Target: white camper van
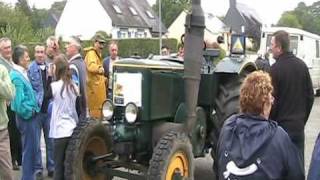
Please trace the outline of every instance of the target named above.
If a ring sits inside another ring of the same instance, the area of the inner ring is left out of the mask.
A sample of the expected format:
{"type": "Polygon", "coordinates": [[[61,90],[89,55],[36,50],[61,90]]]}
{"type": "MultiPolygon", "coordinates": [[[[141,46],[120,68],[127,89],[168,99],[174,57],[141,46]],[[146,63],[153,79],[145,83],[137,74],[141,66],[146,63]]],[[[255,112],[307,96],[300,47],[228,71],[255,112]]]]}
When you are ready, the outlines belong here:
{"type": "Polygon", "coordinates": [[[289,33],[290,37],[290,49],[294,54],[305,62],[309,69],[315,92],[318,94],[320,93],[320,40],[320,36],[300,29],[284,27],[271,27],[262,29],[261,42],[259,51],[263,54],[268,51],[271,47],[271,38],[273,33],[279,30],[283,30],[289,33]]]}

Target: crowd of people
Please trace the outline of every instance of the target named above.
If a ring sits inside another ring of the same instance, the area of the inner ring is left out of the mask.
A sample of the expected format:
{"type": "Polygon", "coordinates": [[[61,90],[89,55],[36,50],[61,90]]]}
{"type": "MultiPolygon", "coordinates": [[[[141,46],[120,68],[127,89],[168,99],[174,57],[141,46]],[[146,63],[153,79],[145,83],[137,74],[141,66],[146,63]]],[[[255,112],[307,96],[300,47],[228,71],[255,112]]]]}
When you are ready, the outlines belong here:
{"type": "MultiPolygon", "coordinates": [[[[289,50],[290,41],[288,33],[284,31],[278,31],[273,34],[271,41],[271,52],[276,62],[267,70],[253,72],[246,77],[241,87],[240,94],[240,113],[232,116],[224,123],[219,139],[217,151],[218,161],[216,165],[219,179],[276,179],[305,180],[304,159],[304,149],[305,139],[304,128],[310,114],[314,100],[314,94],[309,71],[305,63],[300,59],[294,56],[289,50]]],[[[318,140],[313,155],[312,161],[308,176],[308,180],[313,180],[320,179],[319,162],[319,138],[318,140]]]]}
{"type": "Polygon", "coordinates": [[[46,152],[46,162],[47,176],[52,177],[57,180],[64,179],[64,158],[66,147],[74,129],[79,121],[82,121],[89,117],[99,119],[101,115],[101,108],[103,103],[110,94],[112,86],[111,74],[114,61],[118,60],[118,47],[116,42],[110,42],[109,47],[110,57],[102,59],[102,51],[106,44],[106,40],[101,34],[96,34],[93,40],[93,47],[85,48],[84,59],[81,53],[82,49],[80,39],[76,37],[70,37],[67,41],[65,47],[65,54],[61,54],[59,43],[57,38],[53,36],[49,37],[44,44],[46,45],[39,44],[34,47],[34,59],[31,63],[27,47],[20,45],[13,47],[10,39],[6,37],[0,38],[0,116],[0,179],[14,180],[13,170],[20,170],[20,165],[22,169],[22,180],[44,179],[44,169],[42,162],[40,143],[41,135],[43,132],[45,142],[46,152]]]}
{"type": "MultiPolygon", "coordinates": [[[[11,39],[4,37],[0,39],[0,175],[0,179],[14,180],[13,170],[18,170],[22,165],[22,180],[44,179],[40,143],[41,132],[43,133],[46,146],[46,163],[47,175],[57,180],[64,179],[64,168],[65,150],[75,127],[79,121],[83,121],[88,117],[99,119],[101,115],[101,106],[106,99],[112,95],[112,77],[113,63],[119,59],[117,43],[113,41],[109,43],[109,56],[103,59],[102,52],[106,45],[106,41],[101,34],[96,34],[93,40],[93,46],[84,49],[84,58],[80,53],[82,49],[80,39],[76,37],[70,37],[65,46],[65,55],[61,53],[58,40],[53,36],[48,38],[44,45],[40,44],[34,47],[34,61],[30,62],[29,51],[24,45],[18,45],[12,48],[11,39]]],[[[300,180],[305,179],[304,164],[304,127],[309,117],[314,99],[311,78],[307,67],[304,62],[293,55],[289,50],[289,34],[283,31],[277,31],[271,39],[271,51],[276,61],[266,72],[258,71],[249,74],[244,80],[240,90],[240,113],[229,117],[224,124],[219,139],[217,150],[216,172],[219,179],[281,179],[300,180]]],[[[318,137],[313,156],[308,178],[310,180],[320,179],[319,167],[320,141],[318,137]]],[[[168,48],[164,47],[162,53],[167,56],[168,48]]]]}

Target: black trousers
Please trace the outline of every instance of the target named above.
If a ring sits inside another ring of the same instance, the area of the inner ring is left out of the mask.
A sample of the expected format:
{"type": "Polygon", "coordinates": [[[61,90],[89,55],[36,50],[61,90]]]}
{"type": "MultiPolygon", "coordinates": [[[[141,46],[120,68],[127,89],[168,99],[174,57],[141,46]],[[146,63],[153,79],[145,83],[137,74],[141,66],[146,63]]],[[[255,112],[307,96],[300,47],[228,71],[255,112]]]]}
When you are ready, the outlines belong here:
{"type": "Polygon", "coordinates": [[[65,137],[67,138],[60,138],[54,139],[54,163],[55,161],[54,168],[55,166],[54,175],[54,180],[64,180],[64,167],[65,153],[68,143],[70,139],[70,137],[65,137]]]}
{"type": "Polygon", "coordinates": [[[305,140],[305,136],[304,132],[298,132],[300,133],[291,134],[293,133],[289,134],[289,136],[290,138],[293,143],[294,144],[295,144],[299,151],[300,155],[302,159],[302,163],[304,168],[304,152],[305,140]]]}
{"type": "Polygon", "coordinates": [[[22,161],[22,148],[21,139],[21,135],[16,125],[16,118],[15,114],[11,109],[9,106],[7,109],[7,113],[9,120],[8,125],[8,129],[10,141],[10,147],[12,159],[12,163],[14,164],[18,163],[18,165],[21,165],[22,161]]]}

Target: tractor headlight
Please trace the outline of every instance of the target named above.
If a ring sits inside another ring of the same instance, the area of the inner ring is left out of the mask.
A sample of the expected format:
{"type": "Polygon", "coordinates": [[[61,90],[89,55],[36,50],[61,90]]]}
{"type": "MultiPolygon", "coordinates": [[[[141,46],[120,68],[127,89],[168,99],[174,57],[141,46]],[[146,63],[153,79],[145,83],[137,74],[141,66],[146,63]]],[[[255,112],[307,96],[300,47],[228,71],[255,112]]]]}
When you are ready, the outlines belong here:
{"type": "Polygon", "coordinates": [[[138,107],[133,103],[129,103],[126,105],[125,112],[125,117],[127,122],[131,124],[135,122],[137,118],[138,114],[138,107]]]}
{"type": "Polygon", "coordinates": [[[110,100],[106,100],[103,104],[102,108],[102,112],[103,116],[106,120],[111,120],[112,117],[114,112],[114,108],[113,104],[110,100]]]}

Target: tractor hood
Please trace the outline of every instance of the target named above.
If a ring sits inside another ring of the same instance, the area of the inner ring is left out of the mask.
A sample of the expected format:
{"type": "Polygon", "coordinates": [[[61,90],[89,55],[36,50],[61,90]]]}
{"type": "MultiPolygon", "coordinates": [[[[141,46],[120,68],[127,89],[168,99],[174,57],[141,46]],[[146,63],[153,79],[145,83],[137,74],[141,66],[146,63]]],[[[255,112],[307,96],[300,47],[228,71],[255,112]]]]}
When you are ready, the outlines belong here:
{"type": "Polygon", "coordinates": [[[183,63],[179,62],[175,59],[160,60],[156,59],[140,59],[128,58],[124,58],[126,59],[122,59],[115,62],[114,66],[117,67],[129,67],[138,68],[157,69],[162,69],[183,70],[184,68],[183,63]]]}

